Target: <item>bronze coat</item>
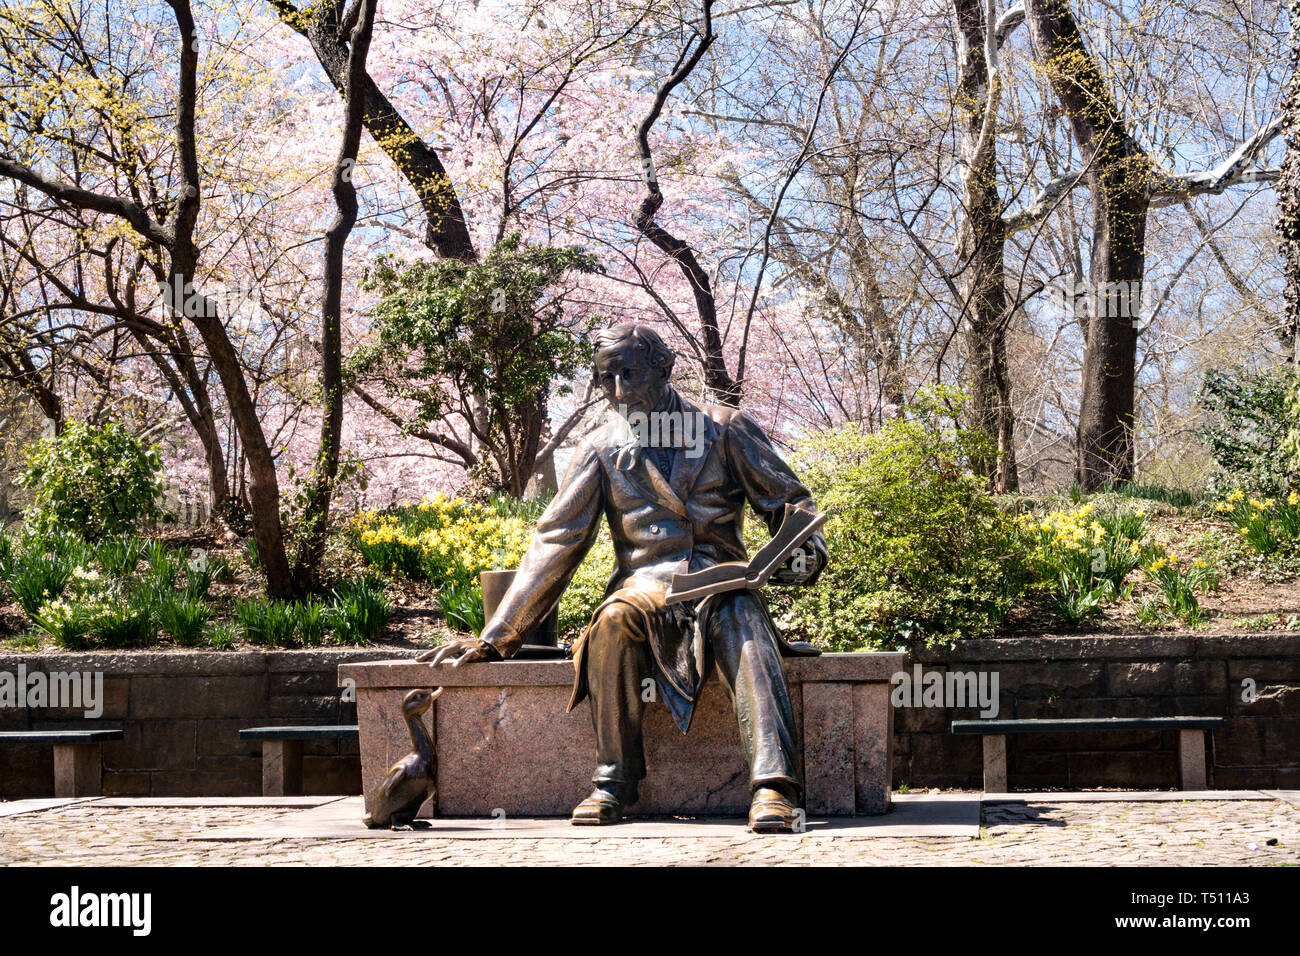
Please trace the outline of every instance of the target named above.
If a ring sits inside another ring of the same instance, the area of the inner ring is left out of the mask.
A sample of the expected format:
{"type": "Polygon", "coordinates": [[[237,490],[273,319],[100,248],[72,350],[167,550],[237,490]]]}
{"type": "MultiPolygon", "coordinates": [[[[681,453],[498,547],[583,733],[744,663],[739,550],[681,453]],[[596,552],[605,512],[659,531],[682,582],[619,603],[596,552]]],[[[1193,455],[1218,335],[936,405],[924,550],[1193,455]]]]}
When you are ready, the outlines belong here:
{"type": "MultiPolygon", "coordinates": [[[[670,477],[663,477],[620,416],[611,411],[603,425],[579,445],[554,500],[543,514],[513,582],[481,636],[507,658],[524,642],[522,636],[555,606],[594,541],[602,513],[609,522],[617,561],[605,595],[613,595],[632,575],[668,584],[674,572],[699,570],[722,562],[748,559],[742,539],[743,508],[747,502],[774,533],[780,527],[786,503],[815,507],[810,493],[776,451],[760,427],[742,411],[726,406],[698,404],[676,395],[682,413],[703,424],[700,454],[679,448],[670,477]]],[[[651,649],[659,676],[692,705],[709,674],[696,638],[702,630],[659,625],[652,630],[651,649]]],[[[581,639],[574,650],[577,678],[570,710],[585,696],[581,639]]],[[[826,562],[825,544],[820,532],[810,539],[820,569],[826,562]]],[[[689,713],[674,713],[680,726],[689,724],[689,713]]]]}

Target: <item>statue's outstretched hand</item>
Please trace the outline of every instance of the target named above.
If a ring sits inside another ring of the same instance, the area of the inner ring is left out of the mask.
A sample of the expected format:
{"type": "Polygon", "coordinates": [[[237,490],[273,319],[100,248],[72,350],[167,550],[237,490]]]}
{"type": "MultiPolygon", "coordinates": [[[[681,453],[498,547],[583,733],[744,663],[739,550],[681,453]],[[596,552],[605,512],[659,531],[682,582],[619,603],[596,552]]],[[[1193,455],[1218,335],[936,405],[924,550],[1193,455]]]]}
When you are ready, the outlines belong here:
{"type": "Polygon", "coordinates": [[[477,638],[452,640],[417,656],[416,661],[427,663],[433,668],[449,660],[454,667],[477,661],[500,659],[500,655],[493,650],[490,644],[477,638]]]}

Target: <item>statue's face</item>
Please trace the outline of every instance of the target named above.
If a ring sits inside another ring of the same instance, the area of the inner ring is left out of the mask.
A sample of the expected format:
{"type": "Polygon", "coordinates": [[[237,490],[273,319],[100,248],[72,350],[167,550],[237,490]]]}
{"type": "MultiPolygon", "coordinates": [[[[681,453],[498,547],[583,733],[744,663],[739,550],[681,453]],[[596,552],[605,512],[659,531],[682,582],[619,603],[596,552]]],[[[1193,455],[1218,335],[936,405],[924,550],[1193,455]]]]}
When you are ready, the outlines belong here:
{"type": "Polygon", "coordinates": [[[625,416],[637,412],[648,413],[663,405],[667,399],[667,377],[661,370],[650,364],[643,350],[632,341],[624,341],[612,347],[598,350],[594,358],[595,378],[606,399],[613,408],[625,416]]]}

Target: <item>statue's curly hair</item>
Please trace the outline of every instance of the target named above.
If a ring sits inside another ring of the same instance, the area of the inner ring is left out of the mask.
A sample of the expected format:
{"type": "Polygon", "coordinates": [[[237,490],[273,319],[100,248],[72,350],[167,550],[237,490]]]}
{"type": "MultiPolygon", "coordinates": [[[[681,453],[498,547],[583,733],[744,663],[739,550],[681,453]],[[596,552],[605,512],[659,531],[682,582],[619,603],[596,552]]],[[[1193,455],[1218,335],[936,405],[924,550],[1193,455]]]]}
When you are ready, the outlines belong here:
{"type": "MultiPolygon", "coordinates": [[[[632,341],[651,366],[660,370],[665,380],[669,378],[675,362],[676,355],[654,328],[634,323],[622,323],[599,331],[592,336],[593,355],[601,350],[615,347],[628,340],[632,341]]],[[[596,373],[593,364],[593,380],[596,373]]]]}

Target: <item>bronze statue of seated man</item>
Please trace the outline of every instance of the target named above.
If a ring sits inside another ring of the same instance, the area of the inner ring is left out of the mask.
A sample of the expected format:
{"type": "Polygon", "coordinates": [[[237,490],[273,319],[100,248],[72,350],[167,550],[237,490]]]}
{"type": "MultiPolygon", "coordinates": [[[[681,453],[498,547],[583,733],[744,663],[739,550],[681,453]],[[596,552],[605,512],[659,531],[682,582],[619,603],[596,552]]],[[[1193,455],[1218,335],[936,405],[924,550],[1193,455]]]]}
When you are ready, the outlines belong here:
{"type": "MultiPolygon", "coordinates": [[[[818,652],[782,639],[758,590],[726,591],[685,603],[664,603],[673,574],[747,559],[741,533],[743,508],[747,502],[775,534],[789,505],[813,510],[813,499],[758,426],[736,407],[692,403],[668,385],[675,355],[649,326],[619,325],[596,334],[593,375],[613,411],[601,428],[580,443],[556,496],[540,520],[517,575],[479,639],[452,641],[420,657],[434,666],[509,658],[558,600],[592,544],[603,515],[609,520],[617,562],[604,600],[574,647],[575,683],[569,711],[589,695],[597,748],[594,790],[572,813],[573,824],[615,823],[637,799],[637,789],[646,772],[642,740],[643,690],[650,678],[683,734],[688,730],[697,699],[714,665],[732,698],[749,771],[752,796],[749,827],[760,832],[793,828],[801,795],[798,738],[781,655],[818,652]]],[[[803,545],[802,552],[771,578],[777,584],[812,584],[827,563],[824,537],[816,532],[803,545]]]]}

